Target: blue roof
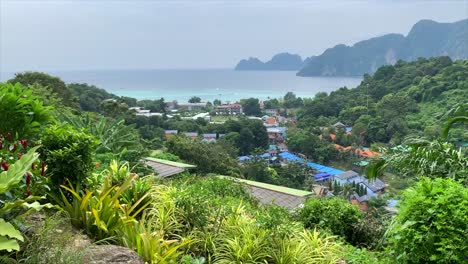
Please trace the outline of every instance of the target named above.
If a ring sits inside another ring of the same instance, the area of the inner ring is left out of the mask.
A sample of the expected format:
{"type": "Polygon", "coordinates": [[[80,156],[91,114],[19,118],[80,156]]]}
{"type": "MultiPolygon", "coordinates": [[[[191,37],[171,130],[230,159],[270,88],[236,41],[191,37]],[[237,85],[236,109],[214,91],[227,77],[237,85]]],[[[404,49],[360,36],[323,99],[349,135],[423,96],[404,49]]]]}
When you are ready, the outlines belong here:
{"type": "Polygon", "coordinates": [[[279,155],[280,157],[289,161],[304,162],[302,159],[295,155],[291,153],[287,152],[281,152],[279,155]]]}
{"type": "Polygon", "coordinates": [[[320,174],[315,174],[314,177],[315,181],[320,181],[328,179],[332,177],[332,175],[327,173],[318,173],[320,174]]]}
{"type": "Polygon", "coordinates": [[[346,132],[347,133],[352,131],[352,127],[347,127],[345,128],[346,132]]]}
{"type": "Polygon", "coordinates": [[[340,170],[330,167],[325,166],[317,163],[309,162],[308,161],[307,165],[312,168],[313,168],[322,173],[324,173],[331,174],[332,176],[340,174],[344,172],[345,171],[340,170]]]}
{"type": "Polygon", "coordinates": [[[260,156],[262,158],[268,158],[272,156],[268,153],[265,153],[260,156]]]}
{"type": "Polygon", "coordinates": [[[238,158],[239,160],[240,161],[250,160],[252,158],[248,156],[241,156],[238,158]]]}

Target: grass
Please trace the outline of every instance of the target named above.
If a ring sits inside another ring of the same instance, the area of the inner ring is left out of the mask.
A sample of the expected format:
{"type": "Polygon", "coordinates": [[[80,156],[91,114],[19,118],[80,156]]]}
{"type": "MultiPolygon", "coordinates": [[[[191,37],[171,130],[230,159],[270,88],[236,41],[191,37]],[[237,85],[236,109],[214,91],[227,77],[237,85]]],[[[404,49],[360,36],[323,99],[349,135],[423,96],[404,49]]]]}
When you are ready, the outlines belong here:
{"type": "Polygon", "coordinates": [[[58,213],[46,218],[42,226],[36,229],[33,235],[28,242],[23,254],[23,259],[21,259],[20,263],[42,264],[54,263],[58,264],[81,263],[81,260],[84,255],[84,252],[89,243],[88,239],[83,239],[81,234],[78,233],[72,229],[69,218],[64,213],[58,213]]]}
{"type": "Polygon", "coordinates": [[[225,122],[229,120],[238,120],[238,117],[234,116],[212,116],[211,119],[212,122],[225,122]]]}

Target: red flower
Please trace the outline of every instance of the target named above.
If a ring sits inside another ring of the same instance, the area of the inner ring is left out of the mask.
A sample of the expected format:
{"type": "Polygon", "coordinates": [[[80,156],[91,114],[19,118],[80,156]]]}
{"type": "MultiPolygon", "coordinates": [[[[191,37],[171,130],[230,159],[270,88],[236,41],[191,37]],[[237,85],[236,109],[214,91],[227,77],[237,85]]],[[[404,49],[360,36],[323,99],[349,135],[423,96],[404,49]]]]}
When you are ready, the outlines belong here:
{"type": "Polygon", "coordinates": [[[26,174],[26,185],[30,185],[31,178],[31,174],[32,173],[28,172],[26,174]]]}
{"type": "Polygon", "coordinates": [[[4,170],[7,171],[9,166],[5,161],[2,161],[1,165],[4,170]]]}
{"type": "Polygon", "coordinates": [[[15,152],[17,149],[17,143],[14,143],[13,145],[13,149],[12,147],[11,152],[15,152]]]}
{"type": "Polygon", "coordinates": [[[28,146],[27,140],[26,139],[22,139],[20,142],[24,149],[26,149],[28,146]]]}
{"type": "Polygon", "coordinates": [[[27,191],[27,196],[28,198],[31,194],[31,190],[29,188],[27,191]]]}
{"type": "Polygon", "coordinates": [[[22,159],[20,158],[25,154],[21,153],[18,153],[17,155],[18,159],[22,159]]]}
{"type": "Polygon", "coordinates": [[[34,170],[35,169],[35,165],[34,161],[31,165],[31,169],[34,170]]]}

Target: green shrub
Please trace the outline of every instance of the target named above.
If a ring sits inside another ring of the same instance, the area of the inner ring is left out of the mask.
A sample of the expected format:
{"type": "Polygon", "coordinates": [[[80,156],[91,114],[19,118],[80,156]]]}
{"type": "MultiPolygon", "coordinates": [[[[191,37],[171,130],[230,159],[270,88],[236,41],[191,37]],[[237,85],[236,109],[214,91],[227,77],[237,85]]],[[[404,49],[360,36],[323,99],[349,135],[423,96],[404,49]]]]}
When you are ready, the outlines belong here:
{"type": "Polygon", "coordinates": [[[390,251],[398,263],[461,263],[466,260],[468,249],[468,189],[456,181],[449,179],[435,179],[423,178],[415,186],[404,191],[402,199],[399,204],[399,212],[390,231],[390,251]]]}
{"type": "Polygon", "coordinates": [[[37,96],[34,96],[31,91],[25,88],[19,83],[15,85],[11,84],[0,83],[0,134],[6,135],[10,132],[14,139],[22,138],[26,137],[31,138],[35,136],[44,126],[53,122],[52,113],[53,108],[44,106],[37,96]]]}
{"type": "Polygon", "coordinates": [[[117,232],[125,228],[127,224],[136,223],[136,218],[150,203],[150,201],[142,205],[143,201],[151,194],[149,193],[144,194],[139,200],[126,204],[121,203],[120,201],[124,192],[131,187],[136,175],[130,173],[121,185],[113,185],[112,182],[113,179],[112,174],[108,174],[103,180],[103,182],[97,190],[86,190],[86,192],[71,187],[61,186],[66,190],[74,197],[70,203],[67,198],[62,192],[62,198],[59,205],[70,215],[72,223],[75,227],[80,228],[85,230],[87,234],[98,239],[103,239],[115,236],[117,232]]]}
{"type": "Polygon", "coordinates": [[[64,126],[58,127],[56,126],[46,129],[46,130],[42,138],[41,157],[47,165],[46,175],[50,177],[52,184],[51,189],[58,193],[59,186],[67,183],[67,179],[73,186],[80,186],[85,183],[86,178],[96,165],[92,162],[97,141],[90,135],[82,131],[78,131],[69,126],[64,126]]]}
{"type": "Polygon", "coordinates": [[[349,242],[353,242],[354,236],[354,227],[362,220],[362,214],[358,208],[345,200],[337,198],[325,198],[323,199],[311,199],[307,200],[303,208],[299,210],[298,215],[299,220],[304,223],[305,227],[310,229],[317,228],[328,231],[333,234],[343,237],[349,242]]]}

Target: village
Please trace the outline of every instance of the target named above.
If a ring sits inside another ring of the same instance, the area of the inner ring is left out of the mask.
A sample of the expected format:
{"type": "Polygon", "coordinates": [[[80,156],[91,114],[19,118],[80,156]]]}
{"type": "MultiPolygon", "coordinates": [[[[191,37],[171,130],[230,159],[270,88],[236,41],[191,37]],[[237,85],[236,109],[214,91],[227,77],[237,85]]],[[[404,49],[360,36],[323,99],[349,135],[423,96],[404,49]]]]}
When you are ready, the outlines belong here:
{"type": "MultiPolygon", "coordinates": [[[[293,209],[304,204],[305,200],[312,197],[334,197],[337,189],[347,189],[346,198],[350,203],[356,205],[363,211],[368,211],[368,200],[381,196],[386,193],[387,184],[380,179],[368,179],[363,174],[363,169],[373,157],[378,157],[381,153],[365,148],[357,148],[350,146],[343,146],[335,143],[334,146],[337,151],[351,153],[357,160],[351,170],[344,170],[309,161],[302,153],[290,153],[286,142],[288,126],[295,125],[295,118],[281,116],[279,109],[266,109],[261,101],[260,107],[264,115],[260,117],[254,116],[245,116],[241,103],[230,103],[218,105],[212,108],[211,112],[207,112],[207,103],[167,103],[167,114],[151,112],[140,107],[129,108],[138,116],[143,116],[147,117],[164,115],[168,118],[179,118],[183,120],[194,120],[201,119],[214,124],[223,123],[227,120],[244,116],[248,118],[262,121],[268,135],[268,149],[265,153],[257,155],[245,155],[237,157],[240,165],[253,159],[260,159],[270,165],[284,165],[290,163],[300,163],[316,172],[307,176],[315,183],[310,186],[310,190],[301,190],[250,180],[235,178],[235,180],[245,184],[256,199],[265,204],[275,204],[286,208],[293,209]]],[[[148,157],[144,161],[153,168],[160,177],[169,177],[194,168],[194,165],[148,157]]],[[[183,132],[176,130],[164,130],[166,140],[175,135],[183,135],[194,140],[199,139],[204,142],[215,142],[226,135],[222,133],[211,133],[183,132]]],[[[384,208],[391,213],[396,213],[396,200],[388,199],[387,204],[384,208]]],[[[341,122],[331,125],[336,129],[344,129],[348,135],[352,133],[352,128],[341,122]]],[[[330,132],[330,138],[333,142],[337,136],[330,132]]],[[[326,126],[320,129],[327,130],[326,126]]]]}

